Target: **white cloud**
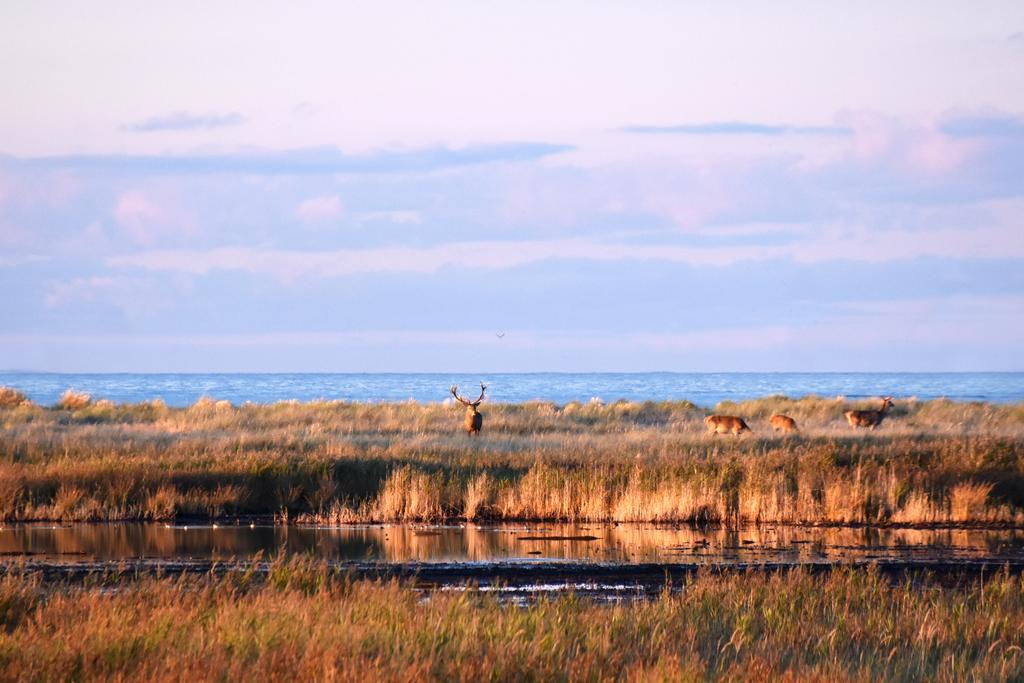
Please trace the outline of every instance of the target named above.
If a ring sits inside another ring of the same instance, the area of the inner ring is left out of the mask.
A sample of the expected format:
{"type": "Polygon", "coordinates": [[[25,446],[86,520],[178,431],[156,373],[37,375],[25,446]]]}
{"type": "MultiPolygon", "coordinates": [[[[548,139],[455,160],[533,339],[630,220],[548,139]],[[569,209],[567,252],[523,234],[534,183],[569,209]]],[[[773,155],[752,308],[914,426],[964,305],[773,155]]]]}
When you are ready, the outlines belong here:
{"type": "Polygon", "coordinates": [[[419,212],[411,210],[392,210],[390,211],[373,211],[361,213],[358,218],[359,223],[376,222],[387,222],[397,224],[418,224],[422,223],[422,218],[419,212]]]}
{"type": "Polygon", "coordinates": [[[329,221],[338,218],[342,212],[342,205],[340,199],[336,196],[321,196],[307,199],[301,202],[296,209],[296,215],[305,222],[312,223],[317,223],[329,221]]]}
{"type": "MultiPolygon", "coordinates": [[[[878,367],[884,366],[885,351],[890,348],[956,348],[960,345],[998,349],[1015,348],[1024,328],[1024,319],[1018,313],[1024,309],[1024,296],[955,296],[940,298],[860,302],[835,305],[826,317],[814,323],[721,327],[685,332],[632,332],[507,329],[500,343],[505,348],[523,350],[597,350],[629,352],[683,353],[713,350],[813,352],[828,348],[835,352],[878,352],[878,367]]],[[[390,346],[426,345],[472,347],[497,344],[493,330],[370,329],[354,331],[160,335],[108,334],[74,335],[18,334],[0,335],[0,343],[84,342],[100,345],[111,343],[144,346],[154,344],[224,348],[279,347],[390,346]]],[[[96,278],[66,284],[84,292],[99,292],[118,287],[138,286],[134,282],[116,278],[96,278]]]]}
{"type": "Polygon", "coordinates": [[[111,306],[132,317],[144,315],[173,305],[173,295],[150,278],[140,278],[116,275],[112,276],[97,276],[50,282],[44,302],[48,308],[56,309],[87,304],[97,304],[111,306]]]}
{"type": "Polygon", "coordinates": [[[33,263],[41,263],[49,260],[50,257],[36,254],[29,254],[22,256],[12,256],[0,255],[0,266],[6,267],[10,267],[33,263]]]}
{"type": "Polygon", "coordinates": [[[164,211],[144,194],[136,191],[130,191],[122,194],[118,199],[113,214],[115,221],[135,240],[141,242],[152,242],[152,225],[167,220],[164,211]]]}
{"type": "Polygon", "coordinates": [[[112,211],[112,215],[116,223],[131,240],[140,244],[154,244],[161,236],[171,236],[194,233],[196,229],[195,222],[182,211],[166,199],[158,200],[149,193],[141,190],[129,190],[120,194],[112,211]]]}
{"type": "Polygon", "coordinates": [[[152,251],[113,257],[106,262],[113,267],[205,274],[214,271],[242,271],[267,275],[286,282],[303,277],[333,277],[382,272],[433,273],[448,267],[490,269],[506,269],[546,260],[620,261],[628,260],[672,262],[698,266],[724,266],[746,261],[785,260],[808,263],[842,260],[875,263],[926,257],[1001,259],[1024,258],[1024,242],[1016,225],[980,227],[972,230],[948,228],[932,230],[925,235],[917,230],[871,230],[862,226],[837,224],[807,231],[799,240],[783,245],[694,246],[671,244],[630,244],[599,242],[583,239],[458,242],[423,248],[397,247],[319,251],[270,250],[245,247],[218,248],[206,251],[178,250],[152,251]]]}
{"type": "Polygon", "coordinates": [[[982,141],[947,135],[936,121],[912,122],[903,121],[874,112],[854,112],[841,115],[840,119],[853,130],[851,154],[855,160],[874,163],[885,162],[905,171],[929,174],[942,174],[957,170],[984,147],[982,141]]]}

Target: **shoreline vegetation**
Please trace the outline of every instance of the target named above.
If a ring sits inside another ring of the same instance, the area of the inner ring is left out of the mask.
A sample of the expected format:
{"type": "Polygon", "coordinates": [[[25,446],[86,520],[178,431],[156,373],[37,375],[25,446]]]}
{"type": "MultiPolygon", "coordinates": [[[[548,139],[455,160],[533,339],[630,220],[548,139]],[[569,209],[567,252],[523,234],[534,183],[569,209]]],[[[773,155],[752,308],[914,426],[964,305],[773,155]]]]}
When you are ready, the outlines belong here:
{"type": "Polygon", "coordinates": [[[717,405],[713,412],[684,401],[485,404],[482,436],[468,438],[462,428],[464,409],[449,403],[285,402],[238,406],[204,397],[188,408],[171,408],[158,401],[117,405],[69,390],[54,407],[37,406],[13,389],[0,388],[0,521],[106,521],[192,519],[271,516],[283,523],[341,524],[367,522],[540,521],[917,526],[1024,526],[1024,404],[959,403],[946,400],[899,400],[878,429],[852,431],[842,418],[845,410],[877,407],[878,401],[848,402],[841,398],[773,397],[717,405]],[[742,417],[754,434],[707,436],[703,419],[712,412],[742,417]],[[778,412],[794,417],[801,430],[795,434],[772,433],[768,419],[778,412]]]}
{"type": "Polygon", "coordinates": [[[837,569],[828,573],[702,572],[650,599],[605,604],[570,592],[509,602],[497,593],[466,588],[417,590],[412,582],[396,580],[356,580],[324,563],[304,558],[274,561],[265,573],[234,571],[172,577],[135,576],[98,571],[86,580],[46,582],[37,574],[15,568],[0,577],[0,680],[335,680],[770,680],[1018,680],[1024,673],[1024,576],[1002,572],[950,582],[927,576],[889,578],[872,569],[837,569]]]}

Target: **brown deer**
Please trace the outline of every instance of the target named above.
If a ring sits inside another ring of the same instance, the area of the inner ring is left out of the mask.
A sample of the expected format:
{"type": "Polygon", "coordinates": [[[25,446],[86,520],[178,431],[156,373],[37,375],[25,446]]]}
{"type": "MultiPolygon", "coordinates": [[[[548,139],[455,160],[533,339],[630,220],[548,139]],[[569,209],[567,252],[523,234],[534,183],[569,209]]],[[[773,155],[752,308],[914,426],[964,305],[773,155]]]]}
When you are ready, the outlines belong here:
{"type": "Polygon", "coordinates": [[[771,415],[770,422],[773,431],[792,432],[798,431],[797,423],[794,419],[788,416],[780,414],[771,415]]]}
{"type": "Polygon", "coordinates": [[[752,431],[743,419],[734,416],[716,415],[707,416],[704,421],[708,428],[706,433],[714,435],[730,433],[737,435],[745,431],[752,431]]]}
{"type": "Polygon", "coordinates": [[[470,401],[458,395],[457,390],[457,385],[453,385],[450,389],[451,393],[458,402],[466,406],[467,410],[465,418],[465,426],[468,436],[479,435],[482,427],[483,420],[483,416],[477,409],[480,404],[484,399],[486,385],[481,382],[481,395],[474,401],[470,401]]]}
{"type": "Polygon", "coordinates": [[[847,411],[844,414],[851,428],[866,427],[873,429],[880,425],[883,420],[886,416],[888,409],[894,405],[891,397],[884,397],[880,410],[859,410],[847,411]]]}

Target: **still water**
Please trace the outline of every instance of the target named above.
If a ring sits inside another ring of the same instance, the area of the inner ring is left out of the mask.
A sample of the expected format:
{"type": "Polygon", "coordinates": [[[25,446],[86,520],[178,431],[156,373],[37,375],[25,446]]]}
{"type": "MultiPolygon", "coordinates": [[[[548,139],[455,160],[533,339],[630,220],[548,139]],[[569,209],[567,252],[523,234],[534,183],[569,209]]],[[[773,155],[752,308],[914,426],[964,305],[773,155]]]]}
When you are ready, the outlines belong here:
{"type": "Polygon", "coordinates": [[[727,564],[786,563],[795,564],[875,560],[956,561],[961,560],[1024,561],[1024,530],[902,529],[758,527],[735,530],[631,524],[608,525],[576,524],[420,526],[408,525],[351,525],[336,527],[171,525],[160,523],[71,524],[65,525],[33,524],[0,526],[0,561],[24,558],[70,562],[146,559],[173,560],[238,560],[294,554],[309,554],[333,561],[430,562],[499,562],[564,561],[630,564],[641,563],[727,564]]]}
{"type": "Polygon", "coordinates": [[[457,383],[469,394],[482,381],[488,383],[489,401],[518,402],[537,399],[563,403],[599,398],[607,402],[618,400],[688,400],[706,408],[725,400],[739,401],[776,394],[798,397],[810,394],[832,397],[840,395],[853,399],[883,395],[924,399],[944,397],[959,401],[1024,402],[1024,373],[529,373],[285,374],[81,374],[0,372],[0,386],[13,386],[38,403],[52,405],[68,387],[116,402],[135,402],[158,398],[173,406],[186,406],[204,395],[238,404],[246,402],[265,403],[287,400],[339,399],[353,401],[405,401],[435,402],[448,399],[448,387],[457,383]]]}

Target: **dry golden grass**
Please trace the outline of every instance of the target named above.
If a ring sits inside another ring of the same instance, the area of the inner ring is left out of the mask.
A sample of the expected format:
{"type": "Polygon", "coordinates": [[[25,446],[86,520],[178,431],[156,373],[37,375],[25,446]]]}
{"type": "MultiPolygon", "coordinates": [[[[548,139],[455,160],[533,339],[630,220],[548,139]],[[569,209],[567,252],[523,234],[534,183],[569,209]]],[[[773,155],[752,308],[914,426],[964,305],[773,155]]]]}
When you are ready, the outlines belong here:
{"type": "Polygon", "coordinates": [[[31,403],[23,393],[11,387],[0,386],[0,409],[5,408],[13,408],[25,405],[30,405],[31,403]]]}
{"type": "Polygon", "coordinates": [[[880,429],[851,431],[842,418],[847,402],[812,397],[796,400],[772,398],[716,408],[745,418],[755,435],[706,437],[702,421],[707,412],[684,402],[556,405],[542,402],[489,406],[484,436],[471,439],[461,432],[461,411],[444,404],[362,404],[326,402],[234,406],[207,398],[186,409],[172,409],[158,401],[127,405],[94,402],[73,410],[25,405],[0,409],[0,515],[5,520],[49,519],[58,520],[150,519],[258,514],[324,522],[402,520],[435,521],[453,518],[697,522],[705,521],[852,524],[1024,524],[1024,406],[900,401],[880,429]],[[802,430],[796,435],[772,435],[766,420],[777,411],[796,417],[802,430]]]}
{"type": "Polygon", "coordinates": [[[823,577],[796,571],[786,574],[701,574],[686,582],[685,589],[648,601],[607,605],[570,595],[540,599],[524,606],[505,605],[493,596],[469,591],[419,592],[396,582],[351,581],[320,564],[298,560],[272,565],[267,577],[242,572],[181,579],[93,580],[71,585],[50,585],[16,572],[0,579],[0,680],[142,680],[165,681],[251,680],[547,681],[552,680],[808,680],[897,681],[1020,680],[1024,675],[1024,584],[1021,577],[1001,574],[950,586],[926,579],[891,583],[873,571],[837,570],[823,577]]]}
{"type": "MultiPolygon", "coordinates": [[[[86,407],[93,401],[89,394],[82,392],[78,392],[70,388],[62,394],[57,403],[57,407],[67,410],[78,410],[86,407]]],[[[106,402],[106,407],[112,407],[111,402],[106,402]]]]}

